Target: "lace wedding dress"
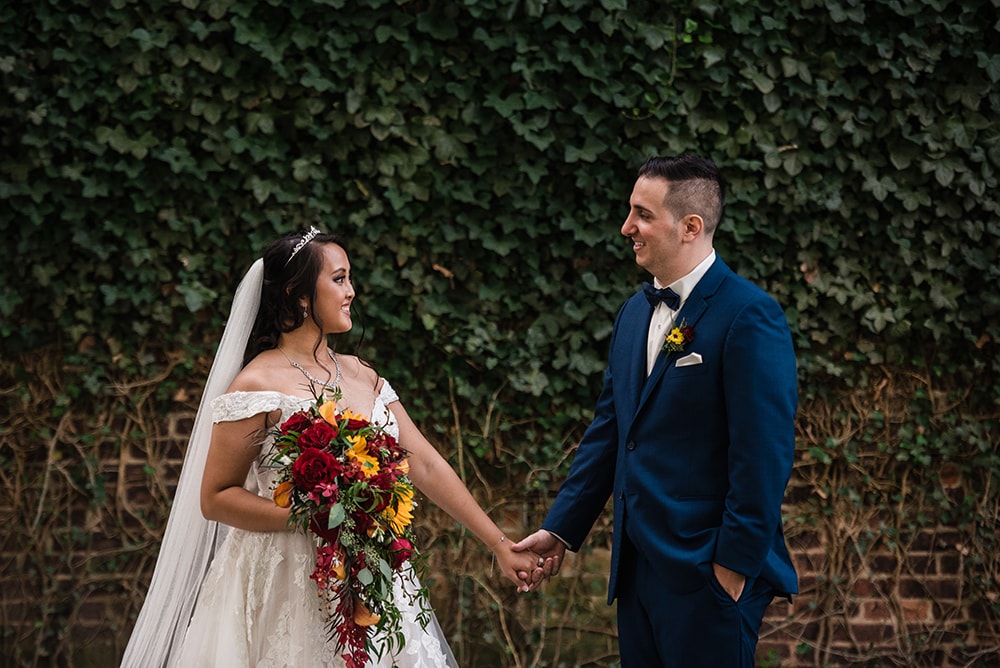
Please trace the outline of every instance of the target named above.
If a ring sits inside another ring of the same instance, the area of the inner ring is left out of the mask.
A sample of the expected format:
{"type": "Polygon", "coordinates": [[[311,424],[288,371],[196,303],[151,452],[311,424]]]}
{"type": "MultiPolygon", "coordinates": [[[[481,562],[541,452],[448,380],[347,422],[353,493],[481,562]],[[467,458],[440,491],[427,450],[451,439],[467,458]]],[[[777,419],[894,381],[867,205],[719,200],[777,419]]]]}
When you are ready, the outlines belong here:
{"type": "MultiPolygon", "coordinates": [[[[336,668],[345,665],[334,643],[327,640],[326,615],[321,608],[316,583],[309,578],[315,564],[315,542],[302,532],[255,532],[231,528],[219,547],[202,586],[179,656],[171,657],[170,665],[192,668],[336,668]]],[[[425,630],[417,620],[419,609],[413,604],[414,584],[398,576],[394,586],[394,599],[401,612],[405,646],[393,657],[386,652],[377,663],[373,655],[370,667],[433,668],[457,666],[434,615],[425,630]]],[[[280,409],[282,422],[310,401],[276,392],[236,392],[219,396],[212,402],[213,422],[235,421],[280,409]]],[[[258,495],[270,498],[277,470],[269,465],[269,449],[274,437],[269,435],[248,477],[258,495]]],[[[398,437],[398,426],[387,405],[399,398],[386,381],[372,409],[371,422],[382,424],[388,432],[398,437]]]]}

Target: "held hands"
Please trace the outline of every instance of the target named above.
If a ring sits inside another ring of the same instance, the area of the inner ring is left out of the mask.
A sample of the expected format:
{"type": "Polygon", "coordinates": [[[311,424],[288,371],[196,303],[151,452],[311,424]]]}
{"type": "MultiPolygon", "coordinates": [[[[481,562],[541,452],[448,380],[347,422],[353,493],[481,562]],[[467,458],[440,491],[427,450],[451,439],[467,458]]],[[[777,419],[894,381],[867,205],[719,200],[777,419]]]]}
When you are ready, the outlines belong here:
{"type": "Polygon", "coordinates": [[[533,570],[541,559],[538,555],[531,552],[519,552],[514,550],[514,544],[504,536],[491,548],[503,575],[509,579],[516,585],[519,592],[528,592],[532,587],[530,582],[525,580],[524,574],[533,570]]]}
{"type": "Polygon", "coordinates": [[[519,591],[531,591],[538,587],[546,578],[554,576],[558,573],[563,561],[566,549],[565,544],[552,533],[542,528],[510,547],[513,551],[530,557],[529,566],[517,572],[519,591]]]}

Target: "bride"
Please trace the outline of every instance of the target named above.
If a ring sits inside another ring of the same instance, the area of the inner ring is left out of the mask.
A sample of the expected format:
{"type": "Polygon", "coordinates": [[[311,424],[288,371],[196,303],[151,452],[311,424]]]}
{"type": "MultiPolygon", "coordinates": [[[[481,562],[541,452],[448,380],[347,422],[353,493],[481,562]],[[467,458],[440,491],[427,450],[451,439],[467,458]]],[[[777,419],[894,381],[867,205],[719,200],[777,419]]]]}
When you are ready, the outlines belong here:
{"type": "MultiPolygon", "coordinates": [[[[527,587],[517,574],[534,569],[538,555],[512,552],[510,543],[473,498],[454,471],[419,431],[388,382],[358,358],[328,349],[326,337],[352,329],[351,305],[355,295],[347,253],[338,237],[312,229],[304,234],[290,234],[271,243],[242,280],[200,404],[151,585],[123,658],[122,667],[137,668],[168,666],[227,668],[333,668],[345,665],[334,642],[328,640],[327,610],[321,609],[316,583],[309,579],[317,559],[313,539],[288,527],[289,509],[277,506],[272,499],[276,469],[269,466],[272,429],[328,388],[340,388],[338,406],[379,420],[409,454],[409,477],[422,493],[467,528],[492,550],[503,574],[523,590],[527,587]]],[[[421,668],[457,665],[434,615],[425,627],[418,622],[419,603],[414,602],[415,578],[395,578],[393,599],[401,614],[405,645],[394,655],[384,654],[373,666],[421,668]]]]}

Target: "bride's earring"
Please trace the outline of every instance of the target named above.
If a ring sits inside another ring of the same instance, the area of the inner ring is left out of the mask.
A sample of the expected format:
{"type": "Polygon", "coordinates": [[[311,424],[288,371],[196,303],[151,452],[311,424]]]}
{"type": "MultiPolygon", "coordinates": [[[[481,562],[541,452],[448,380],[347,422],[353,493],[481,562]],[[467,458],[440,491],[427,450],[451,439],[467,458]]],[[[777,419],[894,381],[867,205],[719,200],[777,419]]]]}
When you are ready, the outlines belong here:
{"type": "Polygon", "coordinates": [[[308,317],[308,311],[307,307],[303,307],[302,316],[303,314],[303,319],[309,318],[308,317]]]}

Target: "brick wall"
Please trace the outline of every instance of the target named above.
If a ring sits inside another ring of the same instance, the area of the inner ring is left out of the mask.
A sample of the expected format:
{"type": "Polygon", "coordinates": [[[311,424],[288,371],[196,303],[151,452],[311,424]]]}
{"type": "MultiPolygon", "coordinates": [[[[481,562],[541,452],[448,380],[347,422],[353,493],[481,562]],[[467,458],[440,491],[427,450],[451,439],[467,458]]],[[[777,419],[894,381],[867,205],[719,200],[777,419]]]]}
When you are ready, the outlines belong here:
{"type": "Polygon", "coordinates": [[[980,610],[964,589],[962,535],[948,527],[918,531],[904,550],[890,547],[884,540],[864,554],[853,554],[841,559],[842,567],[830,569],[831,551],[844,545],[833,545],[822,533],[799,533],[790,543],[800,577],[800,593],[791,604],[783,600],[773,602],[762,628],[758,657],[765,666],[769,657],[780,658],[780,666],[1000,666],[995,640],[977,649],[979,640],[970,628],[980,610]],[[969,658],[980,654],[980,664],[969,658]]]}
{"type": "MultiPolygon", "coordinates": [[[[857,518],[807,528],[795,524],[796,505],[787,506],[789,543],[800,574],[801,594],[791,603],[776,600],[769,610],[762,629],[758,655],[761,667],[848,666],[1000,666],[1000,659],[991,648],[997,639],[976,637],[971,623],[985,614],[970,597],[962,576],[967,570],[962,532],[945,527],[861,542],[857,536],[857,518]]],[[[154,565],[149,556],[164,520],[164,501],[172,495],[192,417],[190,412],[177,412],[123,450],[98,445],[96,471],[105,480],[106,506],[87,505],[91,492],[78,494],[80,504],[54,525],[56,533],[75,527],[90,534],[79,554],[61,554],[59,545],[19,545],[10,527],[3,547],[1,580],[3,633],[0,654],[12,665],[29,665],[40,656],[71,656],[76,667],[116,665],[154,565]]],[[[535,599],[518,598],[505,604],[517,607],[525,639],[538,638],[537,628],[547,627],[546,644],[562,638],[561,656],[569,657],[575,648],[597,646],[605,658],[586,665],[614,665],[614,609],[604,605],[607,565],[606,535],[609,525],[595,529],[596,545],[575,557],[560,579],[535,599]],[[568,617],[553,618],[553,609],[578,591],[587,592],[568,605],[568,617]]],[[[454,586],[443,578],[432,589],[432,599],[440,602],[443,626],[456,625],[454,586]]],[[[458,541],[440,541],[444,546],[432,561],[448,569],[477,548],[458,541]]],[[[524,534],[528,508],[512,494],[513,501],[500,510],[513,535],[524,534]]],[[[9,502],[0,503],[0,520],[14,521],[24,514],[9,502]]],[[[488,569],[488,558],[477,553],[467,567],[473,572],[488,569]]],[[[789,498],[797,503],[811,493],[800,484],[791,487],[789,498]]],[[[50,494],[57,484],[70,484],[61,476],[50,476],[50,494]]],[[[878,528],[869,515],[867,529],[878,528]]]]}

